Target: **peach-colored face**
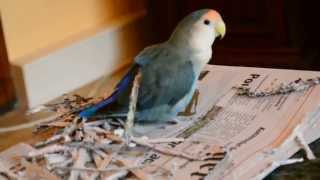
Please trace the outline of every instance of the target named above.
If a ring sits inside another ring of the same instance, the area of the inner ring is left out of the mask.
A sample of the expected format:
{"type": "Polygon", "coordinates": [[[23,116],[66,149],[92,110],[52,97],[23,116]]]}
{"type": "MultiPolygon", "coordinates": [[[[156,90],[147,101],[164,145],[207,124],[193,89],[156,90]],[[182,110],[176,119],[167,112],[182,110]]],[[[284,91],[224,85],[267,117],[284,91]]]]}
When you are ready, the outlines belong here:
{"type": "Polygon", "coordinates": [[[192,13],[184,19],[178,25],[176,29],[170,38],[173,42],[174,40],[176,44],[180,43],[183,45],[188,44],[191,48],[196,49],[206,50],[210,49],[214,42],[217,37],[223,38],[225,34],[226,28],[224,23],[219,13],[215,10],[211,10],[203,9],[204,10],[199,10],[192,13]]]}
{"type": "Polygon", "coordinates": [[[211,10],[209,11],[201,17],[208,20],[214,24],[215,28],[215,33],[222,38],[223,38],[226,32],[226,29],[224,21],[223,21],[221,16],[218,12],[214,10],[211,10]]]}
{"type": "Polygon", "coordinates": [[[213,10],[210,10],[210,11],[206,13],[203,17],[204,18],[209,20],[213,22],[217,22],[222,21],[222,19],[220,15],[217,11],[213,10]]]}

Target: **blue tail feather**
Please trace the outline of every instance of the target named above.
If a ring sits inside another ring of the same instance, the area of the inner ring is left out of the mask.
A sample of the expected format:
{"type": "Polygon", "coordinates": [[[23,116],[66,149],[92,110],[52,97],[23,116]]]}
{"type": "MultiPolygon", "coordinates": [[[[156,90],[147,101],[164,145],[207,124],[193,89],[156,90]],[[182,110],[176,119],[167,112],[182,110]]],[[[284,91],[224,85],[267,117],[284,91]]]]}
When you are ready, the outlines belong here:
{"type": "Polygon", "coordinates": [[[92,116],[98,111],[103,108],[107,106],[116,101],[119,95],[128,88],[128,87],[133,80],[138,71],[138,67],[139,67],[136,63],[122,79],[117,85],[116,88],[112,94],[107,98],[103,100],[97,104],[93,105],[93,106],[83,110],[79,113],[79,116],[84,118],[92,116]]]}

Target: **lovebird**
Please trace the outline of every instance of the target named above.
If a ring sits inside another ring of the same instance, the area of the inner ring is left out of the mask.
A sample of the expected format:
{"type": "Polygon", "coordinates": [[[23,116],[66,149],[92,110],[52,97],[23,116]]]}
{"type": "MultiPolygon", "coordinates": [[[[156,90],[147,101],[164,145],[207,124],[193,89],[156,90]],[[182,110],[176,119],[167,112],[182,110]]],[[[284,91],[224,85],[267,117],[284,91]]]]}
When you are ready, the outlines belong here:
{"type": "Polygon", "coordinates": [[[134,77],[140,72],[141,76],[140,87],[138,91],[138,95],[134,122],[158,122],[175,120],[178,113],[184,110],[191,100],[195,91],[198,78],[202,70],[212,57],[212,45],[217,37],[224,38],[226,31],[226,26],[221,16],[217,11],[209,9],[203,9],[191,13],[179,22],[175,29],[167,41],[144,48],[134,59],[134,61],[130,69],[118,83],[111,95],[100,102],[80,112],[80,117],[90,117],[100,112],[104,109],[104,114],[117,114],[125,117],[128,110],[130,93],[133,85],[134,77]]]}

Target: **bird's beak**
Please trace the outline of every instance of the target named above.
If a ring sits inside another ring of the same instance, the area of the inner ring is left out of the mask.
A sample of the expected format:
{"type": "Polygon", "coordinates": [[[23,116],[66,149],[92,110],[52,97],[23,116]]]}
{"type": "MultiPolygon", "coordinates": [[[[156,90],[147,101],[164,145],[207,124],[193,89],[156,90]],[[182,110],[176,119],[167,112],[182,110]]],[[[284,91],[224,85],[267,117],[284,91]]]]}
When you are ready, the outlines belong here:
{"type": "Polygon", "coordinates": [[[224,37],[226,32],[226,28],[225,24],[222,20],[220,21],[216,24],[215,30],[217,34],[218,37],[219,35],[221,40],[223,37],[224,37]]]}

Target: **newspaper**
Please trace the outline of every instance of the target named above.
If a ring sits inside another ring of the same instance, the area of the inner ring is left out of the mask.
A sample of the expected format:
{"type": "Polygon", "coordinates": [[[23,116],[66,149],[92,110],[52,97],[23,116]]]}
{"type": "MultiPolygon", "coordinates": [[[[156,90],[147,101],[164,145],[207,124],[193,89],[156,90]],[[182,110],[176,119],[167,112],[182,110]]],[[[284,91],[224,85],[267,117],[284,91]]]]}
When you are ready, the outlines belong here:
{"type": "MultiPolygon", "coordinates": [[[[145,124],[136,124],[133,132],[135,136],[145,136],[152,138],[180,137],[186,140],[182,142],[173,142],[159,146],[202,159],[197,162],[152,151],[146,151],[135,153],[121,154],[122,159],[128,158],[130,165],[142,167],[142,172],[151,175],[155,179],[226,179],[262,179],[275,169],[284,164],[300,162],[304,159],[288,159],[300,149],[304,149],[309,159],[315,158],[308,144],[320,137],[318,130],[320,126],[320,86],[314,86],[306,90],[292,93],[257,98],[237,95],[237,90],[235,86],[249,87],[252,91],[267,91],[284,83],[290,82],[299,78],[304,79],[319,77],[320,72],[289,70],[283,70],[256,68],[220,66],[208,65],[202,74],[198,83],[198,88],[194,95],[192,102],[179,116],[176,124],[159,123],[145,124]]],[[[12,167],[17,164],[14,157],[18,155],[23,155],[35,149],[29,146],[19,144],[0,154],[0,170],[12,167]]],[[[53,179],[58,179],[46,170],[25,161],[24,164],[31,177],[49,177],[53,179]]],[[[16,174],[9,174],[14,178],[16,174]]]]}
{"type": "Polygon", "coordinates": [[[273,96],[257,98],[238,96],[233,86],[247,86],[255,90],[267,90],[280,84],[292,81],[298,78],[306,79],[319,76],[319,72],[290,70],[219,66],[208,66],[206,75],[199,81],[196,105],[191,109],[195,110],[186,117],[180,117],[179,123],[170,127],[137,127],[136,132],[144,128],[144,132],[149,131],[148,137],[173,136],[188,138],[182,143],[171,143],[164,146],[189,154],[204,158],[204,161],[192,162],[179,158],[175,158],[151,151],[136,160],[141,164],[152,164],[151,168],[147,166],[144,170],[152,174],[157,174],[156,179],[167,179],[168,173],[174,179],[201,179],[207,177],[207,179],[261,179],[277,167],[273,163],[286,160],[302,147],[296,139],[296,134],[300,135],[304,142],[309,143],[319,138],[320,134],[317,130],[320,126],[320,112],[318,108],[320,100],[320,87],[315,86],[305,91],[273,96]]]}

